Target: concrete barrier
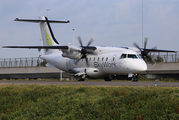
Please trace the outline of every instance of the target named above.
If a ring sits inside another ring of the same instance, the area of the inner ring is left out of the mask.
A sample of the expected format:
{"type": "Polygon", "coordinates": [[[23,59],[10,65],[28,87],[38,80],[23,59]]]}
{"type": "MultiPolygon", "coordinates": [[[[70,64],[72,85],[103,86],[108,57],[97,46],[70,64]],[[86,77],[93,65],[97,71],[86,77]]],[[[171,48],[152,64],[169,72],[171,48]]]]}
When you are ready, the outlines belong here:
{"type": "Polygon", "coordinates": [[[17,79],[22,78],[22,79],[26,78],[30,78],[31,80],[31,78],[35,79],[40,78],[68,78],[70,77],[70,74],[66,73],[65,72],[60,70],[56,68],[42,67],[21,67],[13,68],[9,68],[5,67],[7,68],[0,68],[0,79],[17,79]]]}

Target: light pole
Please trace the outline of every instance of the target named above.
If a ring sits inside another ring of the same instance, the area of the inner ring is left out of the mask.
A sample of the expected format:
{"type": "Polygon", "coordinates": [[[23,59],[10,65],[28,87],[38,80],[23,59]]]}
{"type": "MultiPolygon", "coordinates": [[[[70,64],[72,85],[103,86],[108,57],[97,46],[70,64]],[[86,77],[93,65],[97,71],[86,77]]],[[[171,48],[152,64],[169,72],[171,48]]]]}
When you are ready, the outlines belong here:
{"type": "Polygon", "coordinates": [[[142,49],[143,47],[143,0],[142,1],[142,49]]]}
{"type": "Polygon", "coordinates": [[[73,46],[74,44],[74,30],[76,29],[72,29],[73,31],[73,46]]]}
{"type": "Polygon", "coordinates": [[[52,10],[51,9],[47,9],[47,19],[48,17],[48,11],[52,10]]]}

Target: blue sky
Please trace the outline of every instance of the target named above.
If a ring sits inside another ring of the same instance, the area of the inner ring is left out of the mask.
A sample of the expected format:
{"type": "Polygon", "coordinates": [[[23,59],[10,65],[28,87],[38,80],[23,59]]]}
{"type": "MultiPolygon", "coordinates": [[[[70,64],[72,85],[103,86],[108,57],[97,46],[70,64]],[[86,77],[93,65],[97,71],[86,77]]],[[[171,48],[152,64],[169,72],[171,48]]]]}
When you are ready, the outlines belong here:
{"type": "MultiPolygon", "coordinates": [[[[111,0],[113,1],[106,0],[104,1],[90,0],[31,0],[27,1],[21,0],[0,0],[0,17],[1,15],[0,24],[0,45],[41,45],[41,36],[39,24],[32,23],[18,22],[13,21],[16,17],[21,18],[38,19],[38,16],[47,16],[47,9],[51,9],[48,12],[48,18],[55,20],[70,20],[70,24],[51,24],[54,35],[61,45],[65,45],[73,42],[73,33],[72,29],[75,29],[74,35],[75,37],[75,44],[79,44],[76,38],[80,35],[83,41],[83,44],[87,44],[87,43],[92,36],[95,39],[92,45],[105,46],[116,46],[120,47],[127,46],[133,46],[133,42],[137,42],[142,48],[142,0],[111,0]]],[[[150,48],[156,46],[160,49],[179,50],[179,8],[179,0],[143,0],[143,36],[148,36],[148,43],[147,47],[150,48]]],[[[41,54],[38,50],[18,49],[6,49],[0,48],[0,58],[8,58],[31,57],[36,57],[41,54]]]]}

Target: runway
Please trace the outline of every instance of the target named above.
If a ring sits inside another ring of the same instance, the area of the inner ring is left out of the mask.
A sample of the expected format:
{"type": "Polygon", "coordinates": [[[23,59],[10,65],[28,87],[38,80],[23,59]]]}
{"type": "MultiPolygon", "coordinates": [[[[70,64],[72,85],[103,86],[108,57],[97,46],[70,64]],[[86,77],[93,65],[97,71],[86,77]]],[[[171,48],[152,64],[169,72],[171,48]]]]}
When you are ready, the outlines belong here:
{"type": "MultiPolygon", "coordinates": [[[[117,81],[106,82],[104,81],[86,81],[82,82],[74,81],[11,81],[7,80],[9,81],[0,81],[0,85],[7,84],[11,84],[26,85],[26,84],[29,85],[37,84],[38,85],[76,85],[93,86],[155,86],[155,82],[134,82],[128,81],[130,82],[123,81],[125,82],[117,81]]],[[[179,87],[179,82],[157,82],[157,86],[160,87],[179,87]]]]}

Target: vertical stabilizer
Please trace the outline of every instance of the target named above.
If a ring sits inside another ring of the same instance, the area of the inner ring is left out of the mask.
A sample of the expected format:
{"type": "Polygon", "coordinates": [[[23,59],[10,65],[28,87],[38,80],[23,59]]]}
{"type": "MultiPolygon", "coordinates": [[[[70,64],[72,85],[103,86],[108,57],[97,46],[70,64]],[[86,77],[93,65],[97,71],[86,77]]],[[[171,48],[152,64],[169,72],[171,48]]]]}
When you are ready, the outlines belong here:
{"type": "MultiPolygon", "coordinates": [[[[55,38],[51,28],[50,23],[49,23],[47,18],[45,16],[39,17],[41,21],[42,20],[47,21],[45,22],[40,22],[41,36],[42,34],[43,45],[54,46],[59,45],[59,44],[55,38]]],[[[45,50],[45,54],[51,54],[59,52],[59,50],[53,49],[48,49],[50,50],[45,50]]]]}

